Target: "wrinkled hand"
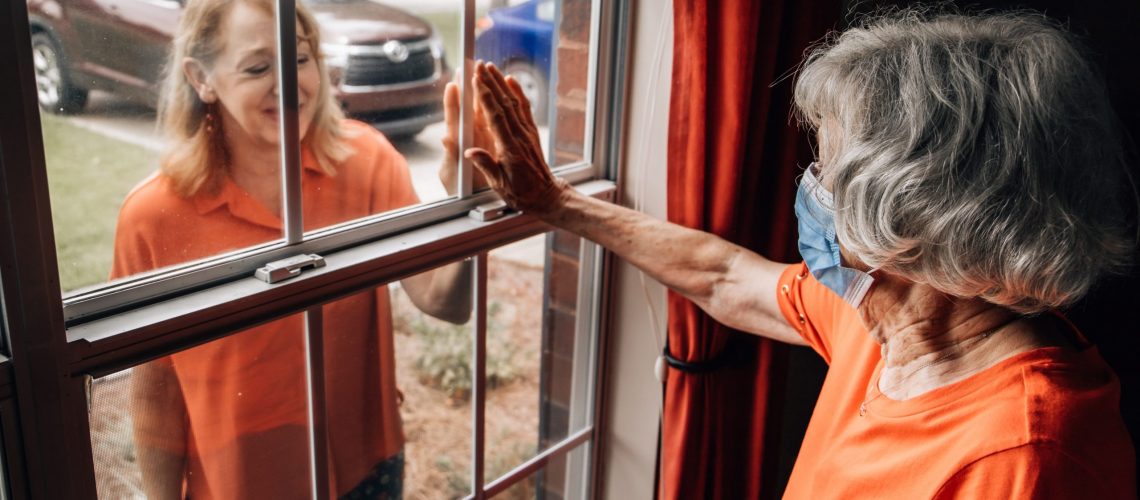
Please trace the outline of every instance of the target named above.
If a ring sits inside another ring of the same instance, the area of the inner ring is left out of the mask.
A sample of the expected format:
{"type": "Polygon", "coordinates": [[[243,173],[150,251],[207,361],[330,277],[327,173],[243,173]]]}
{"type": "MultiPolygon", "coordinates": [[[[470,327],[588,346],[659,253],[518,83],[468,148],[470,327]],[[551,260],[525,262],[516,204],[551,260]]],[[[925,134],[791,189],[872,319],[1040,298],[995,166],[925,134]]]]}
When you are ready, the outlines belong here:
{"type": "Polygon", "coordinates": [[[466,149],[465,154],[486,177],[491,187],[513,208],[541,215],[549,214],[556,209],[564,191],[570,189],[566,182],[553,176],[544,159],[538,131],[528,102],[519,84],[512,78],[505,78],[495,66],[477,63],[473,79],[476,101],[493,140],[494,152],[480,147],[466,149]]]}
{"type": "MultiPolygon", "coordinates": [[[[455,82],[450,82],[446,86],[444,94],[444,110],[446,129],[445,135],[441,140],[445,153],[444,159],[439,171],[439,177],[449,196],[455,195],[458,187],[458,181],[460,110],[461,106],[459,85],[455,82]]],[[[474,147],[485,148],[494,148],[494,143],[480,109],[479,101],[475,99],[474,106],[473,129],[473,137],[474,147]]],[[[489,186],[483,175],[476,171],[474,177],[474,189],[477,190],[489,186]]]]}

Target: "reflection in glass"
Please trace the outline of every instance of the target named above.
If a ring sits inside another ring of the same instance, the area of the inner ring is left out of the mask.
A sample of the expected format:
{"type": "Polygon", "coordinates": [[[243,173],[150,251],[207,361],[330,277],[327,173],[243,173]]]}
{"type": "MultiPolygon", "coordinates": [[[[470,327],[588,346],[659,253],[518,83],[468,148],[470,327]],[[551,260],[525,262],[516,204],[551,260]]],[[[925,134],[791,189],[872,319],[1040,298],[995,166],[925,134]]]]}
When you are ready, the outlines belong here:
{"type": "Polygon", "coordinates": [[[341,180],[350,193],[358,194],[370,201],[361,213],[345,214],[341,217],[307,219],[314,206],[327,207],[336,200],[326,199],[343,190],[308,186],[322,181],[318,175],[306,175],[304,179],[306,230],[316,229],[344,221],[444,199],[458,192],[458,154],[449,159],[440,145],[447,132],[444,122],[444,89],[453,76],[447,54],[457,54],[461,3],[422,6],[415,2],[402,2],[395,7],[366,0],[315,0],[308,3],[318,15],[322,32],[321,50],[336,88],[335,101],[349,120],[342,126],[351,132],[347,142],[353,152],[337,168],[337,176],[353,176],[351,180],[341,180]]]}
{"type": "Polygon", "coordinates": [[[574,404],[571,389],[575,366],[575,321],[577,305],[578,238],[568,233],[557,232],[530,238],[489,253],[487,359],[486,444],[486,480],[491,481],[528,460],[541,451],[567,437],[570,432],[570,413],[574,404]]]}
{"type": "MultiPolygon", "coordinates": [[[[44,113],[43,126],[62,288],[66,292],[116,278],[281,239],[275,45],[272,2],[125,0],[112,3],[60,3],[29,1],[37,94],[44,113]],[[204,223],[199,217],[219,209],[259,229],[258,234],[204,223]],[[142,253],[160,247],[178,257],[158,256],[147,262],[114,262],[120,252],[142,253]],[[164,233],[197,235],[192,241],[169,240],[138,232],[138,226],[162,227],[164,233]],[[132,243],[147,247],[112,250],[132,243]]],[[[299,4],[298,84],[306,197],[324,203],[315,193],[349,188],[322,182],[320,176],[339,177],[362,202],[331,215],[321,208],[304,227],[311,229],[449,196],[441,181],[444,85],[452,78],[445,54],[458,46],[460,4],[414,13],[366,0],[312,0],[299,4]]]]}
{"type": "Polygon", "coordinates": [[[308,428],[302,315],[295,315],[95,380],[91,392],[90,423],[97,487],[100,499],[180,497],[183,489],[191,496],[216,495],[220,498],[297,497],[296,492],[309,492],[308,428]]]}
{"type": "Polygon", "coordinates": [[[410,298],[403,284],[390,286],[395,336],[396,368],[402,402],[400,406],[406,440],[404,446],[406,463],[405,492],[406,498],[461,498],[470,494],[472,425],[471,400],[473,322],[469,320],[463,324],[456,324],[434,318],[420,311],[410,298]]]}
{"type": "MultiPolygon", "coordinates": [[[[41,108],[61,116],[45,116],[43,131],[64,292],[102,281],[211,256],[280,238],[278,170],[276,163],[277,120],[273,4],[269,1],[234,4],[217,0],[184,2],[126,0],[112,3],[64,3],[30,2],[33,29],[42,28],[34,43],[36,82],[41,108]]],[[[320,79],[317,67],[298,61],[300,86],[311,91],[320,79]]],[[[311,18],[300,17],[300,26],[316,26],[311,18]]]]}
{"type": "MultiPolygon", "coordinates": [[[[295,498],[309,495],[309,420],[305,314],[296,314],[99,379],[93,383],[91,430],[100,498],[161,497],[184,486],[190,498],[295,498]]],[[[469,492],[471,423],[470,412],[471,264],[455,263],[404,279],[396,284],[367,290],[321,306],[320,339],[323,358],[324,439],[328,447],[330,487],[335,497],[365,492],[424,494],[431,498],[464,496],[469,492]]]]}
{"type": "Polygon", "coordinates": [[[586,114],[587,109],[591,2],[580,0],[517,0],[489,10],[477,21],[476,57],[495,64],[518,81],[531,106],[545,148],[553,134],[553,158],[548,158],[549,163],[556,167],[580,161],[584,158],[586,114]]]}
{"type": "Polygon", "coordinates": [[[500,493],[496,494],[493,498],[505,500],[529,500],[538,498],[543,499],[573,498],[566,490],[567,459],[564,455],[550,458],[548,463],[537,471],[508,487],[500,493]]]}

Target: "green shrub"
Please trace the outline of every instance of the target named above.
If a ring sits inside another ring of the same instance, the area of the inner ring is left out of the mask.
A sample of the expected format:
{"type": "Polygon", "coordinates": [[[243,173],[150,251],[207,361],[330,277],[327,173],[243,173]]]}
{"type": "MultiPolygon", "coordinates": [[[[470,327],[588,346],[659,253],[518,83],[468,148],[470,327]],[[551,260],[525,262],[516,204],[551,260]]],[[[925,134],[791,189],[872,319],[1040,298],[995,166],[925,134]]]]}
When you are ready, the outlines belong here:
{"type": "MultiPolygon", "coordinates": [[[[455,325],[435,320],[419,315],[411,322],[411,330],[421,339],[421,348],[415,363],[415,367],[423,383],[446,392],[454,402],[465,402],[470,398],[473,364],[472,366],[473,330],[470,325],[455,325]]],[[[497,302],[492,302],[488,308],[488,330],[486,365],[486,384],[488,389],[495,388],[520,376],[515,365],[518,348],[509,341],[507,334],[496,321],[501,309],[497,302]]]]}
{"type": "Polygon", "coordinates": [[[435,459],[435,468],[446,475],[446,483],[445,488],[447,491],[446,498],[464,498],[470,491],[470,470],[467,468],[460,468],[455,465],[451,458],[444,456],[435,459]]]}

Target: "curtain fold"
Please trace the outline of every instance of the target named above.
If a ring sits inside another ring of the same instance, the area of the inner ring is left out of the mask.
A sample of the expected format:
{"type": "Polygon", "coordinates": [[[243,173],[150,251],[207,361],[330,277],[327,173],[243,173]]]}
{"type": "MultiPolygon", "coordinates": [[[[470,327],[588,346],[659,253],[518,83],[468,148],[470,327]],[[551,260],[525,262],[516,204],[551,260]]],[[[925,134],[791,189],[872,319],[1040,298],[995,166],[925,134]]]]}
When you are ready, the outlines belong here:
{"type": "MultiPolygon", "coordinates": [[[[798,258],[795,249],[796,232],[793,208],[796,176],[813,157],[805,133],[798,131],[790,114],[792,78],[780,80],[796,67],[810,43],[821,38],[839,20],[840,0],[676,0],[674,4],[674,52],[668,150],[668,219],[673,222],[712,233],[785,263],[798,258]]],[[[780,376],[782,349],[766,341],[720,325],[678,294],[669,293],[668,354],[680,362],[713,367],[706,370],[669,369],[665,387],[659,498],[709,499],[774,497],[771,436],[765,433],[778,412],[769,411],[772,375],[780,376]]]]}

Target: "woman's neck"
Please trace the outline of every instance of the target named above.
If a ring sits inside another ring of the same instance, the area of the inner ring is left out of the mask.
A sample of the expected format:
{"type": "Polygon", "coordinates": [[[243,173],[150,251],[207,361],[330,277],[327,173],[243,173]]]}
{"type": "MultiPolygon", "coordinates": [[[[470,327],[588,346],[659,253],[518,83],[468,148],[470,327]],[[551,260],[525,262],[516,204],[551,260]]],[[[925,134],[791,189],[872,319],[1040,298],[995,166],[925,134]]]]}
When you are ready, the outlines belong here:
{"type": "Polygon", "coordinates": [[[278,152],[274,146],[266,147],[257,147],[249,142],[231,141],[227,140],[228,172],[232,180],[273,214],[280,215],[281,208],[280,203],[280,165],[278,152]]]}
{"type": "Polygon", "coordinates": [[[979,372],[1012,355],[1054,343],[1036,322],[1027,321],[1015,313],[977,298],[952,298],[926,285],[911,283],[884,274],[859,309],[863,320],[873,338],[882,346],[883,365],[878,383],[881,392],[892,399],[904,400],[963,379],[979,372]]]}

